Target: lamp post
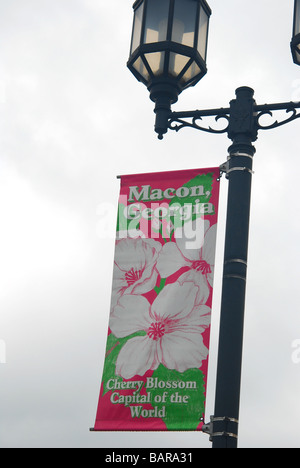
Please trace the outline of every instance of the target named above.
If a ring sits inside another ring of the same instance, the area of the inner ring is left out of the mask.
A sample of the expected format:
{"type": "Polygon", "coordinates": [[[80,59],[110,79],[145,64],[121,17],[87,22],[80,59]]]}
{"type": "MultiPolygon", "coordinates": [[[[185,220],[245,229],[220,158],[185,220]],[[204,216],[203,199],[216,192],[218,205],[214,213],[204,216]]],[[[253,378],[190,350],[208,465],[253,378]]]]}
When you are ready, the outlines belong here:
{"type": "MultiPolygon", "coordinates": [[[[209,21],[211,10],[205,0],[138,0],[134,5],[135,15],[130,59],[128,65],[133,74],[149,88],[150,97],[155,103],[156,122],[155,129],[160,139],[170,130],[178,131],[185,127],[189,127],[214,134],[227,134],[231,142],[228,159],[221,167],[229,182],[223,280],[215,407],[215,412],[210,424],[206,425],[204,431],[210,434],[214,448],[237,448],[244,321],[248,250],[249,224],[253,159],[256,150],[253,144],[257,139],[259,131],[273,129],[299,118],[300,103],[289,102],[276,104],[257,105],[254,99],[254,91],[247,87],[237,88],[235,99],[230,102],[230,107],[186,112],[171,112],[171,105],[177,101],[180,93],[185,89],[196,84],[207,73],[206,58],[209,21]],[[224,127],[216,129],[203,124],[206,117],[215,117],[216,122],[224,121],[224,127]],[[287,116],[279,121],[275,119],[274,112],[286,110],[287,116]],[[266,115],[274,118],[269,125],[263,124],[261,118],[266,115]]],[[[300,65],[300,0],[295,0],[294,36],[292,42],[293,57],[300,65]]]]}

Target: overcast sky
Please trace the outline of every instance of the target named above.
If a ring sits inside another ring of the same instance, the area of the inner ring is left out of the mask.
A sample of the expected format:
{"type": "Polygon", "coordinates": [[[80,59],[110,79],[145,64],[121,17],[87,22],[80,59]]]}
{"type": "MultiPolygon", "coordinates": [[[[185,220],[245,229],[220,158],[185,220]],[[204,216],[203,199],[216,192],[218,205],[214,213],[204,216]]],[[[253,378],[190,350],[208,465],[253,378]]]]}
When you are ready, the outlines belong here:
{"type": "MultiPolygon", "coordinates": [[[[0,447],[210,447],[208,436],[201,434],[89,433],[95,421],[107,333],[114,249],[114,238],[100,238],[103,204],[112,204],[114,208],[108,227],[114,226],[119,188],[118,174],[164,171],[218,166],[226,160],[229,141],[226,136],[209,135],[190,129],[169,133],[161,143],[153,132],[154,114],[147,90],[127,70],[132,20],[132,2],[128,0],[1,0],[0,9],[0,339],[6,346],[6,364],[0,364],[0,447]]],[[[254,166],[248,284],[240,423],[240,447],[298,447],[300,439],[300,365],[292,360],[294,340],[300,340],[299,271],[299,120],[277,130],[260,132],[254,166]]],[[[292,28],[293,0],[226,0],[209,0],[213,13],[209,37],[208,74],[197,86],[183,93],[174,110],[227,107],[237,87],[246,85],[254,88],[257,103],[300,100],[300,70],[292,61],[289,46],[292,28]]],[[[220,217],[206,420],[213,414],[226,205],[227,181],[223,177],[221,185],[220,217]]]]}

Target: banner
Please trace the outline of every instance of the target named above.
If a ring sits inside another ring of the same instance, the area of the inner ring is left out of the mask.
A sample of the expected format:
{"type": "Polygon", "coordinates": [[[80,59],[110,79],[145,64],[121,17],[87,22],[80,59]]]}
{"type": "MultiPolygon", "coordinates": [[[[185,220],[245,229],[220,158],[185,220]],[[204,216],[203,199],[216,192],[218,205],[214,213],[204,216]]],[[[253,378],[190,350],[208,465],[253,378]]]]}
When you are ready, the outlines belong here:
{"type": "Polygon", "coordinates": [[[110,317],[105,361],[98,408],[94,431],[196,431],[202,429],[205,407],[215,255],[219,194],[219,168],[193,170],[126,176],[121,177],[121,187],[118,216],[110,317]]]}

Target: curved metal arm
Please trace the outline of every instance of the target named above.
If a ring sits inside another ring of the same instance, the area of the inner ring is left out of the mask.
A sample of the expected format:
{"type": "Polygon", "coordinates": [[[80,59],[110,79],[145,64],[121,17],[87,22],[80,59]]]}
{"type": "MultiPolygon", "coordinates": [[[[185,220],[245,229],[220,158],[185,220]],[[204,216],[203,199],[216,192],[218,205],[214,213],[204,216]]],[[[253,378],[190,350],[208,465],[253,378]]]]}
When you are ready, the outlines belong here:
{"type": "MultiPolygon", "coordinates": [[[[186,127],[192,128],[209,133],[216,134],[223,134],[229,131],[229,126],[237,124],[237,116],[232,116],[232,108],[219,108],[221,109],[199,110],[188,112],[172,112],[168,121],[168,128],[177,132],[186,127]],[[215,121],[218,122],[222,119],[226,119],[226,126],[220,129],[214,128],[209,125],[207,126],[201,125],[205,117],[215,117],[215,121]]],[[[299,118],[300,118],[300,102],[286,102],[286,103],[259,105],[255,104],[253,108],[254,114],[251,126],[252,132],[254,134],[259,130],[270,130],[282,126],[299,118]],[[278,120],[268,125],[262,124],[261,121],[262,117],[269,116],[275,119],[274,114],[275,111],[284,111],[288,114],[291,114],[286,119],[278,120]]]]}
{"type": "Polygon", "coordinates": [[[217,122],[222,119],[225,119],[227,122],[226,127],[221,129],[215,129],[210,126],[206,127],[203,126],[198,124],[197,121],[199,121],[203,122],[203,117],[201,116],[194,117],[192,118],[192,122],[186,121],[179,118],[172,118],[169,122],[169,129],[174,130],[177,132],[183,128],[185,127],[189,127],[209,133],[218,134],[222,134],[227,132],[228,131],[230,115],[218,115],[215,117],[215,121],[217,122]]]}
{"type": "MultiPolygon", "coordinates": [[[[300,118],[300,112],[296,109],[299,109],[299,103],[291,103],[286,107],[273,109],[275,110],[267,109],[263,110],[257,114],[256,119],[256,121],[257,129],[262,130],[267,130],[277,128],[295,120],[299,118],[300,118]],[[280,121],[277,120],[271,124],[267,125],[262,124],[260,121],[263,116],[270,116],[271,118],[275,118],[273,114],[274,110],[276,111],[285,110],[287,114],[293,113],[289,116],[287,118],[280,121]]],[[[259,106],[262,107],[264,106],[259,106]]]]}
{"type": "Polygon", "coordinates": [[[173,112],[169,119],[169,129],[174,130],[177,132],[183,128],[188,127],[194,128],[208,133],[218,134],[222,134],[227,132],[229,124],[230,114],[230,108],[219,108],[221,109],[201,110],[203,111],[198,110],[190,112],[173,112]],[[215,129],[210,126],[206,126],[200,125],[197,121],[203,122],[203,117],[215,117],[215,121],[217,122],[222,119],[226,119],[227,123],[226,127],[221,129],[215,129]],[[185,119],[193,119],[191,121],[185,119]]]}

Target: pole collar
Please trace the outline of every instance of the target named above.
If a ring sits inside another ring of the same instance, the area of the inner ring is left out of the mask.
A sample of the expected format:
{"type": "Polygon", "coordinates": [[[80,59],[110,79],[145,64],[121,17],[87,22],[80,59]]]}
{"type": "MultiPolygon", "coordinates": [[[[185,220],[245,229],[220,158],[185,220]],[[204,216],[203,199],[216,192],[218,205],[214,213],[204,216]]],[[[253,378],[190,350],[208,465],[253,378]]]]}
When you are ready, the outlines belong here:
{"type": "Polygon", "coordinates": [[[238,429],[238,426],[239,422],[237,419],[229,417],[217,417],[211,416],[210,421],[210,423],[206,424],[204,424],[202,428],[202,432],[208,434],[210,437],[210,442],[211,440],[212,442],[214,437],[229,437],[233,438],[238,439],[238,434],[233,432],[226,431],[222,431],[214,432],[214,424],[217,423],[223,423],[227,425],[230,423],[232,423],[236,424],[238,429]]]}

